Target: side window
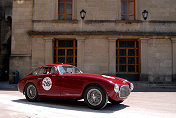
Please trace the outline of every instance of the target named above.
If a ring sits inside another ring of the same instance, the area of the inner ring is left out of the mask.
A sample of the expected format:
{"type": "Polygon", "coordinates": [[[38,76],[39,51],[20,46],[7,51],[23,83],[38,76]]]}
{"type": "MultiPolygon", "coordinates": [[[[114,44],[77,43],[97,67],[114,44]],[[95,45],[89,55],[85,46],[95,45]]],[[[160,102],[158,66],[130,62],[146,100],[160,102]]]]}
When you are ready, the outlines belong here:
{"type": "Polygon", "coordinates": [[[54,66],[51,68],[51,72],[49,73],[54,74],[58,74],[57,68],[54,66]]]}
{"type": "Polygon", "coordinates": [[[32,73],[33,75],[37,75],[48,74],[58,74],[57,68],[54,66],[50,66],[46,67],[43,67],[39,68],[32,73]]]}
{"type": "Polygon", "coordinates": [[[38,73],[40,69],[41,68],[37,69],[31,74],[34,75],[38,75],[38,73]]]}
{"type": "Polygon", "coordinates": [[[38,73],[38,75],[46,74],[46,69],[42,67],[42,69],[41,67],[38,73]]]}

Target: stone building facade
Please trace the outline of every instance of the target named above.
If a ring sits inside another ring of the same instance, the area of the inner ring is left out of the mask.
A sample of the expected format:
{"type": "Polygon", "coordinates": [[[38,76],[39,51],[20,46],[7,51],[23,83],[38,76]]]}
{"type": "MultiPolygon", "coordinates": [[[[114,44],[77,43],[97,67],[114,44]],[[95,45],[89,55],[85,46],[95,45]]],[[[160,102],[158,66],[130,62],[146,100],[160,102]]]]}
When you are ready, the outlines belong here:
{"type": "MultiPolygon", "coordinates": [[[[132,80],[156,82],[170,82],[176,80],[176,1],[174,0],[13,0],[12,41],[11,48],[10,71],[17,70],[20,72],[20,77],[24,76],[35,68],[41,65],[55,63],[66,63],[76,65],[82,70],[87,73],[104,74],[119,76],[132,80]],[[148,16],[146,21],[141,14],[144,10],[148,10],[148,16]],[[80,12],[83,8],[86,12],[85,19],[81,19],[80,12]]],[[[13,77],[9,80],[13,83],[13,77]]]]}

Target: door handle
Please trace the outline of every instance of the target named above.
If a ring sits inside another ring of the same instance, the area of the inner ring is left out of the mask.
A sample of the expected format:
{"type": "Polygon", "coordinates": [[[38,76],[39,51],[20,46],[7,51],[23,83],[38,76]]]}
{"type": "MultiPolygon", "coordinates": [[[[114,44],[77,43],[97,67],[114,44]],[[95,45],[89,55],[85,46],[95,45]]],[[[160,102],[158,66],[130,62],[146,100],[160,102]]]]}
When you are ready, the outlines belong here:
{"type": "Polygon", "coordinates": [[[54,77],[57,75],[52,75],[54,77]]]}
{"type": "Polygon", "coordinates": [[[65,77],[60,77],[63,78],[65,77]]]}
{"type": "Polygon", "coordinates": [[[37,78],[40,79],[44,79],[42,78],[37,78]]]}

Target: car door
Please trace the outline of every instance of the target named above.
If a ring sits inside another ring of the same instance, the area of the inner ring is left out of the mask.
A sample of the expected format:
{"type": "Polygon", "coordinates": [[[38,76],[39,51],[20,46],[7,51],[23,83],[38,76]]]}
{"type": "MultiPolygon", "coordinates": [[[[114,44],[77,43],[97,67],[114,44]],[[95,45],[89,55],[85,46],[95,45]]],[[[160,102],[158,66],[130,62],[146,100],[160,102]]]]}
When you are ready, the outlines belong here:
{"type": "Polygon", "coordinates": [[[54,68],[56,67],[54,66],[43,66],[39,72],[38,77],[37,75],[38,83],[38,87],[40,91],[40,95],[47,96],[60,96],[60,89],[57,83],[58,77],[58,73],[54,71],[51,71],[53,67],[54,68]],[[50,68],[50,72],[46,69],[49,69],[50,68]]]}
{"type": "Polygon", "coordinates": [[[82,82],[81,78],[75,77],[70,73],[65,73],[62,75],[60,75],[58,84],[59,84],[58,86],[60,87],[61,91],[61,97],[66,98],[79,98],[81,95],[82,88],[83,84],[83,80],[82,82]]]}

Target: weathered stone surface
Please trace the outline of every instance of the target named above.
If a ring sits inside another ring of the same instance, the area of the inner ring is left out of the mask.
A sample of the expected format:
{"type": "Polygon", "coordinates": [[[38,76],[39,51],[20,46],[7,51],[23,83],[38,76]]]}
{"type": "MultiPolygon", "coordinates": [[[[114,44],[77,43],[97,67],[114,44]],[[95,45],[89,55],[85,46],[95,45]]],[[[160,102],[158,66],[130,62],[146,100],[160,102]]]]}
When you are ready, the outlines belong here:
{"type": "Polygon", "coordinates": [[[32,30],[33,6],[33,0],[25,0],[23,4],[18,4],[15,0],[13,3],[12,28],[12,35],[11,48],[10,67],[9,74],[10,83],[12,83],[13,82],[12,71],[17,70],[18,70],[20,74],[20,78],[26,76],[24,75],[28,73],[32,70],[31,67],[31,40],[27,32],[30,30],[32,30]]]}
{"type": "Polygon", "coordinates": [[[150,39],[152,40],[148,40],[148,56],[147,54],[148,62],[148,67],[149,81],[163,81],[161,82],[168,81],[172,81],[172,50],[171,52],[172,48],[171,41],[168,39],[150,39]]]}
{"type": "Polygon", "coordinates": [[[108,73],[108,40],[104,39],[93,39],[89,38],[91,39],[86,39],[85,42],[85,56],[84,71],[90,73],[98,73],[96,74],[108,73]]]}
{"type": "Polygon", "coordinates": [[[19,72],[19,77],[20,77],[19,79],[24,77],[25,75],[30,74],[28,73],[32,71],[31,66],[31,57],[25,56],[27,57],[23,56],[17,55],[16,56],[12,56],[10,59],[10,71],[9,69],[10,73],[9,78],[9,82],[12,83],[14,82],[14,78],[12,72],[16,70],[17,71],[19,72]]]}

